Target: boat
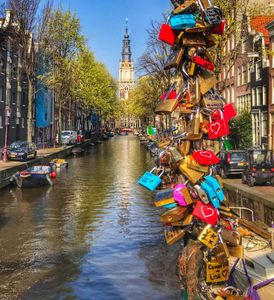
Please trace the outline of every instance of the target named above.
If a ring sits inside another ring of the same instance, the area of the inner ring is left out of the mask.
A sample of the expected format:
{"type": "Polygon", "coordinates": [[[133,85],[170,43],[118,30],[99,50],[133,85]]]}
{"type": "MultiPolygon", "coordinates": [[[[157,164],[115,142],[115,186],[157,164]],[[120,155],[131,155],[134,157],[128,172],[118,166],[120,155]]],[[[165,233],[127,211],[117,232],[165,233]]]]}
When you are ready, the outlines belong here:
{"type": "Polygon", "coordinates": [[[27,169],[23,171],[15,173],[10,179],[11,183],[15,183],[19,188],[31,188],[43,186],[48,185],[53,185],[53,183],[50,177],[51,175],[52,170],[50,166],[42,165],[40,166],[34,166],[27,169]]]}
{"type": "Polygon", "coordinates": [[[61,159],[57,158],[58,159],[55,159],[50,162],[50,166],[53,168],[66,168],[68,167],[68,163],[65,159],[61,159]]]}

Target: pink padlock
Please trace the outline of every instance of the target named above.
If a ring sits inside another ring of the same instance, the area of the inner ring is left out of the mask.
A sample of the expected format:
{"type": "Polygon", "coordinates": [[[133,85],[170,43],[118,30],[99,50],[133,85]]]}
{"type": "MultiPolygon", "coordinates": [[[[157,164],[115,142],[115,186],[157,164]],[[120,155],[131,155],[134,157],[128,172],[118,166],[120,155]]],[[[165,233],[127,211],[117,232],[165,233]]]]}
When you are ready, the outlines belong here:
{"type": "Polygon", "coordinates": [[[181,183],[180,183],[176,185],[173,192],[174,200],[181,206],[186,206],[188,205],[183,195],[182,190],[186,188],[187,188],[185,184],[181,183]]]}

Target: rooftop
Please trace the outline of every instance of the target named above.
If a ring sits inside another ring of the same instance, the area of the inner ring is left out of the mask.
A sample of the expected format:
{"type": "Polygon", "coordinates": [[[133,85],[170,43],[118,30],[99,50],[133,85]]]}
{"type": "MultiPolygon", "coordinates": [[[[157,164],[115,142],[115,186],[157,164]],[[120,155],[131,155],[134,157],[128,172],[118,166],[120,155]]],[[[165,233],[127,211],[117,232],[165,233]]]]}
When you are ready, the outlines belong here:
{"type": "Polygon", "coordinates": [[[266,25],[273,20],[274,20],[274,15],[270,15],[272,16],[259,16],[253,17],[250,19],[250,23],[251,27],[255,32],[259,32],[260,33],[264,36],[266,45],[269,45],[270,41],[269,35],[269,31],[265,28],[266,25]]]}

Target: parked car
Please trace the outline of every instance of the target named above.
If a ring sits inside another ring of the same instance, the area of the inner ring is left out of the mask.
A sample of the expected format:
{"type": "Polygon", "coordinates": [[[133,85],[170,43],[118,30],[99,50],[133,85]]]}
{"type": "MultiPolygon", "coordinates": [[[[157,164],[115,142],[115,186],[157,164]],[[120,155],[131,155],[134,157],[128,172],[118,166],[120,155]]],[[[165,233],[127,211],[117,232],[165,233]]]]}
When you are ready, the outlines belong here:
{"type": "Polygon", "coordinates": [[[248,150],[248,164],[245,169],[242,175],[242,183],[246,183],[251,187],[253,187],[255,183],[260,184],[264,184],[269,182],[273,187],[274,185],[274,171],[272,150],[248,150]]]}
{"type": "Polygon", "coordinates": [[[220,159],[220,163],[217,166],[217,172],[222,178],[226,178],[230,175],[241,175],[245,168],[247,164],[247,152],[243,150],[229,150],[227,151],[222,151],[217,155],[220,159]]]}
{"type": "Polygon", "coordinates": [[[29,159],[36,158],[37,154],[37,148],[35,144],[35,143],[30,142],[26,141],[18,141],[13,143],[8,147],[7,152],[7,156],[9,160],[17,160],[26,161],[29,159]]]}
{"type": "Polygon", "coordinates": [[[66,130],[67,131],[62,131],[61,134],[61,140],[62,144],[66,144],[70,145],[72,144],[76,144],[77,140],[77,133],[76,131],[72,131],[66,130]]]}

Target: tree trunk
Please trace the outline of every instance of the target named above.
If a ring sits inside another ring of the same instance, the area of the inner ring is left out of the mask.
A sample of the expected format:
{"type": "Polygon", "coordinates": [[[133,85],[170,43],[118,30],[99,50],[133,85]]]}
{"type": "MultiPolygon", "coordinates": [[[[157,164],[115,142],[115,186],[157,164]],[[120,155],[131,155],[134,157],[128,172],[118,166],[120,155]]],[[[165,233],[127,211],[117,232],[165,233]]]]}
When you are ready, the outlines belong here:
{"type": "Polygon", "coordinates": [[[33,110],[33,82],[30,78],[30,76],[28,76],[28,114],[27,131],[27,140],[30,142],[32,142],[32,138],[33,124],[32,125],[33,120],[32,116],[33,110]]]}
{"type": "Polygon", "coordinates": [[[59,99],[58,115],[58,144],[60,145],[62,144],[61,140],[62,124],[62,107],[61,102],[59,99]]]}

